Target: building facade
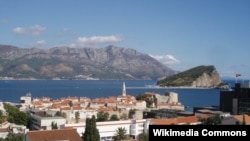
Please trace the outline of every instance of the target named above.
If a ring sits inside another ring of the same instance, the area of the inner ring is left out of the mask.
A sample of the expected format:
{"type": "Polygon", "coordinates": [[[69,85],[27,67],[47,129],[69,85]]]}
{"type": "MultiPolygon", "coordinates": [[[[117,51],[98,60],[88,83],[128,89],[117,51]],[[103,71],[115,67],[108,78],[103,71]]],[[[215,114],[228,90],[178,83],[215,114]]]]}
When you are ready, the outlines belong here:
{"type": "MultiPolygon", "coordinates": [[[[101,141],[112,141],[113,137],[116,135],[118,127],[119,128],[124,128],[127,132],[127,134],[131,136],[131,138],[137,139],[138,137],[141,133],[145,133],[148,131],[148,127],[150,122],[150,120],[144,119],[140,120],[129,120],[115,121],[97,122],[96,125],[100,135],[101,141]]],[[[82,136],[82,135],[85,131],[85,123],[79,124],[80,123],[76,124],[67,124],[66,123],[65,128],[72,128],[76,129],[79,135],[82,136]]]]}
{"type": "Polygon", "coordinates": [[[220,94],[220,108],[222,111],[229,112],[234,115],[250,113],[250,82],[246,83],[236,83],[234,88],[232,90],[228,91],[221,91],[220,94]]]}
{"type": "Polygon", "coordinates": [[[30,129],[31,130],[51,130],[52,128],[52,123],[55,123],[57,125],[58,129],[63,129],[65,124],[66,124],[66,119],[62,117],[56,116],[55,117],[49,116],[34,115],[36,114],[32,115],[31,114],[30,129]]]}

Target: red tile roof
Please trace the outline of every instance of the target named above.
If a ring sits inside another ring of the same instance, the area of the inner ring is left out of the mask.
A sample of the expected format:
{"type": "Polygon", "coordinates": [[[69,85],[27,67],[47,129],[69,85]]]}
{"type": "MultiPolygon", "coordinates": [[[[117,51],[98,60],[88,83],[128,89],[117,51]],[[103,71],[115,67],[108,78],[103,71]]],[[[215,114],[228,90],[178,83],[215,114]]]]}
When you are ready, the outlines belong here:
{"type": "Polygon", "coordinates": [[[31,141],[53,141],[60,140],[77,141],[82,141],[82,140],[78,133],[77,133],[76,129],[63,129],[61,130],[53,130],[37,131],[31,131],[26,134],[26,138],[29,138],[30,140],[31,141]]]}
{"type": "Polygon", "coordinates": [[[166,125],[177,124],[178,123],[176,119],[174,118],[170,118],[172,119],[151,119],[150,123],[151,121],[151,124],[158,125],[166,125]]]}
{"type": "Polygon", "coordinates": [[[189,116],[187,117],[179,117],[175,118],[161,119],[151,119],[151,124],[161,125],[165,125],[178,124],[186,124],[199,123],[199,118],[195,116],[189,116]]]}
{"type": "MultiPolygon", "coordinates": [[[[235,115],[234,118],[241,122],[243,122],[243,115],[235,115]]],[[[246,124],[248,124],[249,126],[250,122],[250,116],[249,116],[245,114],[244,117],[245,115],[245,120],[246,124]]]]}

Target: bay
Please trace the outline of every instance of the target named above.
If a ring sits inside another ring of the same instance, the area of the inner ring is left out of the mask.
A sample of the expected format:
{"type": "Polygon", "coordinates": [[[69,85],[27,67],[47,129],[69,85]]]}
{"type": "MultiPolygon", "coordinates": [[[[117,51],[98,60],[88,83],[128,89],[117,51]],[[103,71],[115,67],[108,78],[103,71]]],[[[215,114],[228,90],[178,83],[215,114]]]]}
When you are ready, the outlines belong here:
{"type": "MultiPolygon", "coordinates": [[[[122,85],[124,81],[127,89],[127,94],[135,96],[147,92],[156,92],[161,94],[165,94],[167,92],[174,92],[178,93],[179,101],[184,105],[190,110],[195,106],[219,106],[219,99],[220,89],[209,89],[175,88],[160,88],[155,86],[157,81],[155,80],[0,80],[0,101],[7,101],[17,103],[20,101],[20,97],[25,95],[30,92],[33,98],[50,97],[48,98],[56,99],[64,97],[69,97],[75,96],[80,97],[99,98],[103,98],[111,96],[116,96],[121,95],[122,91],[122,85]]],[[[233,85],[233,81],[230,80],[231,85],[233,85]]]]}

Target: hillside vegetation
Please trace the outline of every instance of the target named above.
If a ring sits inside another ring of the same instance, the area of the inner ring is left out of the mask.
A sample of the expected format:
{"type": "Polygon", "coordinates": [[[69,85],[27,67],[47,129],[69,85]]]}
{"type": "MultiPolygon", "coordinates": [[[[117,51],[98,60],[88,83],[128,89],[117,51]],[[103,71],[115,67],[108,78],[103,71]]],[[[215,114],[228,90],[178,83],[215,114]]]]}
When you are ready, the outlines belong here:
{"type": "Polygon", "coordinates": [[[194,81],[195,81],[205,73],[211,76],[211,74],[215,71],[216,71],[215,67],[211,65],[209,66],[205,66],[201,65],[203,66],[198,66],[177,74],[169,76],[164,79],[157,82],[157,85],[162,86],[174,86],[172,87],[181,86],[191,86],[194,81]]]}

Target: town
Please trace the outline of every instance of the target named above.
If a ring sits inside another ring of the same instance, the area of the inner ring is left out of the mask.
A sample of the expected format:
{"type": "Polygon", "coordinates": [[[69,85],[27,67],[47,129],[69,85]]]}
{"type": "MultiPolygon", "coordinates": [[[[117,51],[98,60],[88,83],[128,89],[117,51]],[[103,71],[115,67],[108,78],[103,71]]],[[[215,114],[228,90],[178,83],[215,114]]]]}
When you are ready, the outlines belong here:
{"type": "MultiPolygon", "coordinates": [[[[141,140],[141,135],[147,135],[149,125],[193,125],[208,124],[225,125],[230,124],[234,125],[245,124],[250,124],[250,117],[246,113],[247,108],[246,104],[250,102],[243,98],[250,94],[249,91],[250,90],[249,85],[236,83],[235,90],[229,91],[221,91],[220,104],[220,108],[216,107],[194,107],[193,112],[186,111],[184,106],[178,100],[178,94],[174,92],[170,92],[164,95],[151,92],[146,92],[142,95],[135,97],[126,93],[126,85],[124,82],[120,93],[117,97],[99,98],[92,99],[85,97],[69,97],[57,99],[52,99],[47,97],[37,98],[33,98],[30,93],[20,98],[20,105],[11,105],[19,108],[19,112],[24,112],[30,114],[30,119],[28,125],[19,125],[12,123],[7,120],[2,118],[1,122],[0,137],[4,139],[8,137],[9,134],[19,134],[23,135],[23,140],[30,141],[39,140],[40,135],[53,136],[53,139],[61,140],[65,137],[61,135],[70,136],[77,136],[72,138],[82,139],[83,134],[86,128],[86,120],[94,116],[96,119],[96,126],[99,131],[101,141],[112,141],[117,134],[118,129],[124,129],[127,136],[129,137],[125,140],[141,140]],[[238,103],[235,102],[237,99],[238,103]],[[237,96],[233,98],[232,96],[237,96]]],[[[0,102],[0,109],[2,112],[2,117],[9,115],[5,105],[9,106],[12,104],[0,102]]]]}

